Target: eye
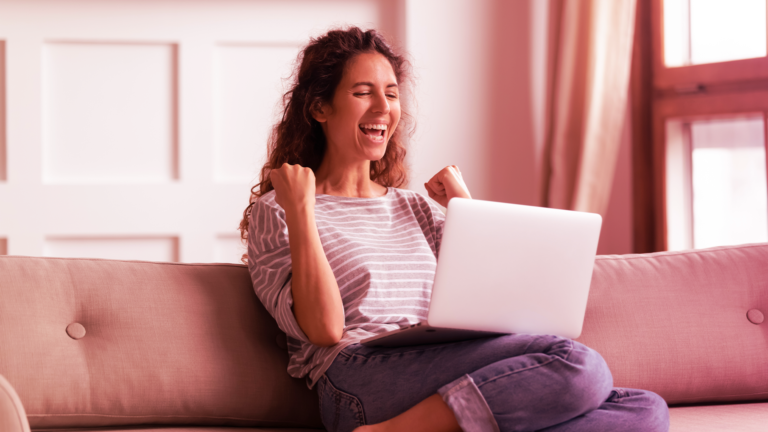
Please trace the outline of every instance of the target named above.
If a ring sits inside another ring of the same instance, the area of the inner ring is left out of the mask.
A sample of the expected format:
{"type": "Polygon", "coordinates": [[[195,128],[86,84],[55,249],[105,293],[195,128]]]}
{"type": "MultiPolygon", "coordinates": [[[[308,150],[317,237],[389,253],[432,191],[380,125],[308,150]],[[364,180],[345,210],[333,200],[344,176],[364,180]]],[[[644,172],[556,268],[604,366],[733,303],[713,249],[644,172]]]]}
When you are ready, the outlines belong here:
{"type": "Polygon", "coordinates": [[[391,93],[387,95],[389,97],[394,99],[398,98],[398,95],[393,93],[391,93]]]}
{"type": "Polygon", "coordinates": [[[363,96],[370,95],[370,92],[357,92],[359,93],[354,93],[355,96],[363,96]]]}

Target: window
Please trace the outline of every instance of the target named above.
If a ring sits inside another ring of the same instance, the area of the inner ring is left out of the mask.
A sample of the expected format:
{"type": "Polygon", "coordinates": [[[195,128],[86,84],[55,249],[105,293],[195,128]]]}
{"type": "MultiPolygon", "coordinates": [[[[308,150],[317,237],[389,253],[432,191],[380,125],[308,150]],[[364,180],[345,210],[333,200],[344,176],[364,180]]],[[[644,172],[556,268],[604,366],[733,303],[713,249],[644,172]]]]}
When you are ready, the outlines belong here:
{"type": "Polygon", "coordinates": [[[658,224],[663,227],[659,249],[674,250],[768,241],[768,177],[766,173],[766,133],[768,125],[768,68],[766,22],[766,0],[652,0],[652,29],[653,87],[652,108],[656,180],[659,184],[658,224]]]}
{"type": "Polygon", "coordinates": [[[665,66],[670,67],[693,65],[761,57],[766,56],[766,0],[664,0],[663,10],[664,56],[665,66]]]}
{"type": "Polygon", "coordinates": [[[668,249],[674,250],[768,241],[768,194],[766,187],[765,121],[762,113],[701,120],[691,119],[670,119],[666,124],[667,166],[667,195],[668,249]]]}

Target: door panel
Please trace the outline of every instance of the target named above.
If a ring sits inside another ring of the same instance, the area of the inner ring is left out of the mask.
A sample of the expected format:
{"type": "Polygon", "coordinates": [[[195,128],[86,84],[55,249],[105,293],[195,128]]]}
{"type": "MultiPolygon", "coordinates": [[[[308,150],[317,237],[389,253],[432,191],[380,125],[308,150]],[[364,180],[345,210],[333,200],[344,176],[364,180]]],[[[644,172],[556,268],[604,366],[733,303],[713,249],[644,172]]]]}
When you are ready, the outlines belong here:
{"type": "Polygon", "coordinates": [[[266,154],[266,137],[276,113],[278,99],[300,46],[333,26],[352,24],[386,31],[403,27],[392,20],[403,15],[386,11],[390,2],[373,0],[299,1],[187,1],[18,0],[0,2],[0,253],[19,255],[82,256],[195,262],[238,261],[242,251],[236,228],[266,154]]]}

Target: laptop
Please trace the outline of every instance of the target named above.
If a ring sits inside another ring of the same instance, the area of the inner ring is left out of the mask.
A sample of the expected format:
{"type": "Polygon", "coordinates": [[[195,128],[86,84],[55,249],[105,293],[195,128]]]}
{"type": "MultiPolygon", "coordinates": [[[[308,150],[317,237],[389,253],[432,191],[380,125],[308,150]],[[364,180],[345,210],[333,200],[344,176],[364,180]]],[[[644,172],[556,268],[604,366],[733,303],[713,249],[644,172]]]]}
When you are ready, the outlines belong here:
{"type": "Polygon", "coordinates": [[[361,344],[373,347],[391,347],[450,342],[511,333],[556,335],[575,339],[581,334],[602,220],[601,216],[597,214],[453,197],[448,204],[429,310],[426,321],[364,339],[361,344]]]}

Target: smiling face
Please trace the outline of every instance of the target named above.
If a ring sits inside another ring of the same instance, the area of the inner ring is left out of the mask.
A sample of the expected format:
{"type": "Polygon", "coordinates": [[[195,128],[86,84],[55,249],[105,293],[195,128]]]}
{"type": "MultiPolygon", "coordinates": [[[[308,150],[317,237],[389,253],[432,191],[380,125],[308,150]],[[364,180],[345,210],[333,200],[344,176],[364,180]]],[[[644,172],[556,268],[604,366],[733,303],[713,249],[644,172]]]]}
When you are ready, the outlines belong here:
{"type": "Polygon", "coordinates": [[[381,159],[384,155],[388,142],[395,130],[399,121],[401,112],[396,76],[388,60],[379,53],[363,53],[352,59],[346,67],[341,81],[337,87],[331,104],[322,106],[321,110],[313,113],[314,118],[321,123],[328,143],[327,154],[342,158],[350,162],[364,160],[373,161],[381,159]]]}

